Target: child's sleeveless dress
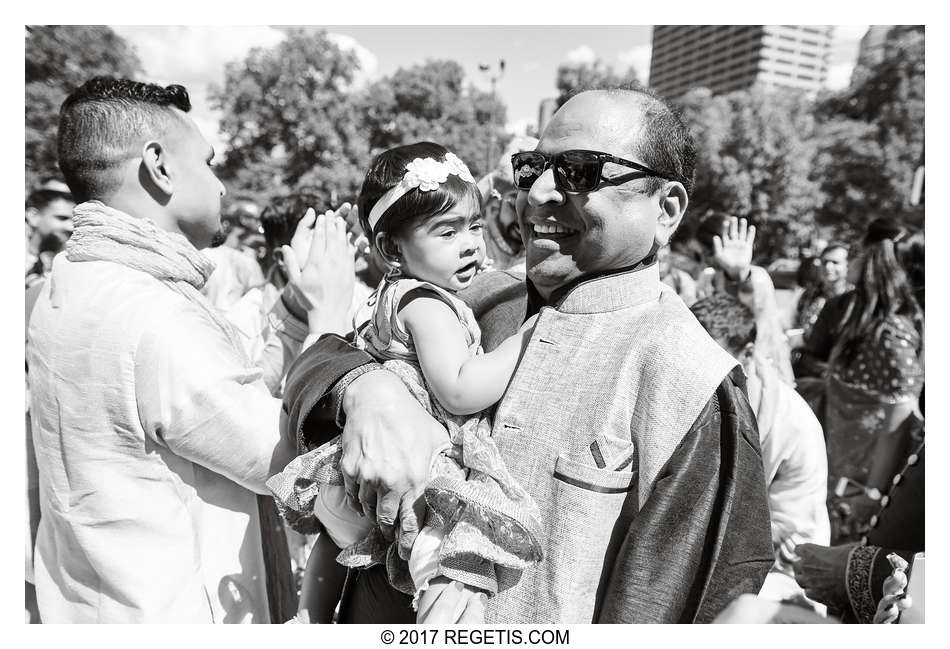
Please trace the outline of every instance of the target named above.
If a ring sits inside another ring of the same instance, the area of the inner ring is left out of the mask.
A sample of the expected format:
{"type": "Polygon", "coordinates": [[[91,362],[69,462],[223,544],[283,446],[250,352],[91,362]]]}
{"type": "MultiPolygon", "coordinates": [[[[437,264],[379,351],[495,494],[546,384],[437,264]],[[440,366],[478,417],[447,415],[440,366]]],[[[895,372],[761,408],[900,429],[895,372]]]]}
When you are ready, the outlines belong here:
{"type": "MultiPolygon", "coordinates": [[[[493,593],[515,584],[523,569],[541,560],[539,511],[532,497],[510,476],[491,437],[491,425],[484,413],[465,416],[452,415],[430,394],[411,339],[397,313],[403,296],[415,289],[424,289],[451,307],[465,330],[471,355],[480,354],[480,330],[471,310],[459,298],[432,284],[411,279],[384,279],[363,310],[364,325],[357,329],[357,345],[398,375],[419,403],[448,430],[446,449],[433,463],[432,477],[424,493],[428,506],[426,528],[444,536],[436,553],[440,574],[493,593]]],[[[412,595],[428,584],[414,584],[407,565],[414,538],[398,538],[392,543],[386,541],[376,524],[347,507],[339,465],[342,453],[340,436],[295,460],[267,482],[282,514],[294,530],[310,534],[324,528],[342,549],[336,560],[347,567],[365,568],[384,562],[393,587],[412,595]]]]}

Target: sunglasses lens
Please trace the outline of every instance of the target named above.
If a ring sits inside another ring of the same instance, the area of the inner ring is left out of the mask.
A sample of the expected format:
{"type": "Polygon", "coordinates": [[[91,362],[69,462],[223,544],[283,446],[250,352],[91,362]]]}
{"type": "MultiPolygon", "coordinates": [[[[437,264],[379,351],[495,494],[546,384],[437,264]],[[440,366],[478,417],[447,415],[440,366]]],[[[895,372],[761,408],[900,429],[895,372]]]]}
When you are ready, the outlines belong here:
{"type": "Polygon", "coordinates": [[[544,156],[533,152],[523,152],[515,155],[512,159],[514,176],[514,184],[519,189],[526,190],[530,189],[533,184],[542,174],[544,170],[545,164],[544,156]]]}
{"type": "Polygon", "coordinates": [[[601,165],[597,157],[584,152],[567,151],[560,155],[554,165],[555,175],[559,185],[565,190],[575,192],[585,192],[592,191],[597,185],[599,180],[601,165]]]}

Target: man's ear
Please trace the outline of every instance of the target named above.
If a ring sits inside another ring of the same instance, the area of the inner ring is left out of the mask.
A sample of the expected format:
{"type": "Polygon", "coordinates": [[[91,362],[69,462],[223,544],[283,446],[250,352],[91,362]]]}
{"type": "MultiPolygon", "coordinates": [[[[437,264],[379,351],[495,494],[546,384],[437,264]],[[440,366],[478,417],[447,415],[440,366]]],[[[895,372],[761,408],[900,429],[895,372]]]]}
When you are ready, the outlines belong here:
{"type": "Polygon", "coordinates": [[[153,140],[145,143],[142,153],[142,168],[146,179],[158,190],[167,196],[171,196],[173,192],[173,183],[167,167],[168,161],[167,149],[159,142],[153,140]]]}
{"type": "Polygon", "coordinates": [[[39,222],[39,212],[35,207],[26,208],[25,215],[26,220],[32,228],[36,228],[39,222]]]}
{"type": "Polygon", "coordinates": [[[397,244],[392,237],[385,232],[380,232],[375,235],[375,244],[382,258],[389,266],[396,267],[400,267],[401,261],[400,251],[397,244]]]}
{"type": "Polygon", "coordinates": [[[683,184],[673,181],[667,184],[660,193],[660,213],[657,218],[656,241],[661,247],[668,244],[670,239],[680,225],[688,204],[688,196],[683,184]]]}

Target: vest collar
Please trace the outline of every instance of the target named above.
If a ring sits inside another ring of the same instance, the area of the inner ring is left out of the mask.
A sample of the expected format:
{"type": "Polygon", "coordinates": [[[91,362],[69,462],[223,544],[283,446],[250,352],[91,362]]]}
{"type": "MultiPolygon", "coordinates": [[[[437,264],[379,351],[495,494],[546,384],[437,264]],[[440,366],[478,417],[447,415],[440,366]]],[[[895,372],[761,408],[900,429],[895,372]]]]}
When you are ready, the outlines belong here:
{"type": "Polygon", "coordinates": [[[527,280],[528,292],[527,317],[536,313],[544,306],[551,306],[564,313],[582,314],[587,313],[604,313],[639,305],[658,299],[660,292],[659,267],[653,255],[633,266],[609,271],[595,275],[582,278],[554,292],[549,302],[543,299],[537,291],[530,280],[527,280]]]}

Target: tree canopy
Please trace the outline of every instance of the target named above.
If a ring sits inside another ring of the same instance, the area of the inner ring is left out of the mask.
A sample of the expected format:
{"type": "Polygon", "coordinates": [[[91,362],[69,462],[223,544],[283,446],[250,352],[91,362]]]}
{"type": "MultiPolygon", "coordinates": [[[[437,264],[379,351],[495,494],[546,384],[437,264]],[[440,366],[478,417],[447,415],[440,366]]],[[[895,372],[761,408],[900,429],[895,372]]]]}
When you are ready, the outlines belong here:
{"type": "Polygon", "coordinates": [[[634,67],[630,66],[624,70],[617,70],[602,60],[598,59],[591,63],[566,63],[559,66],[557,71],[556,86],[558,91],[557,104],[558,108],[564,104],[572,95],[585,90],[601,89],[622,86],[641,86],[634,67]]]}
{"type": "Polygon", "coordinates": [[[691,198],[691,221],[698,222],[704,214],[714,211],[749,219],[758,229],[756,251],[758,257],[764,259],[790,254],[810,237],[814,228],[814,212],[820,200],[817,182],[809,177],[815,151],[814,126],[810,101],[800,94],[769,91],[759,88],[715,96],[706,88],[689,91],[678,102],[683,117],[693,132],[697,145],[696,183],[691,198]]]}
{"type": "Polygon", "coordinates": [[[210,93],[211,106],[221,111],[220,129],[227,137],[227,146],[220,176],[237,191],[270,197],[303,187],[327,197],[328,207],[340,196],[349,196],[355,192],[368,151],[365,137],[361,132],[351,89],[359,64],[356,55],[337,46],[322,32],[314,32],[301,28],[289,28],[285,39],[272,48],[253,48],[243,60],[227,64],[223,87],[213,86],[210,93]]]}
{"type": "Polygon", "coordinates": [[[497,157],[510,137],[504,131],[506,108],[500,100],[466,82],[464,71],[457,62],[433,61],[399,70],[371,85],[363,95],[361,102],[362,125],[372,151],[376,152],[400,145],[423,140],[434,141],[455,152],[470,168],[476,177],[488,172],[488,147],[490,138],[494,137],[493,158],[497,157]]]}
{"type": "Polygon", "coordinates": [[[813,175],[819,181],[823,200],[817,215],[820,223],[830,225],[839,237],[857,238],[869,222],[878,216],[892,216],[918,227],[923,226],[923,202],[915,206],[911,204],[911,190],[916,170],[924,164],[924,34],[923,27],[896,27],[887,35],[884,58],[859,78],[857,85],[824,98],[816,105],[818,149],[813,175]]]}
{"type": "Polygon", "coordinates": [[[212,104],[222,112],[221,129],[227,138],[226,159],[221,170],[222,178],[236,191],[257,195],[262,200],[303,190],[326,197],[326,207],[355,198],[372,155],[394,146],[431,139],[457,153],[477,175],[485,171],[489,138],[494,132],[496,157],[508,138],[503,129],[506,118],[505,104],[467,82],[461,65],[451,61],[432,61],[399,70],[364,87],[354,86],[360,63],[353,52],[340,48],[323,32],[290,27],[286,39],[271,48],[255,48],[244,59],[227,65],[224,86],[211,89],[212,104]]]}

